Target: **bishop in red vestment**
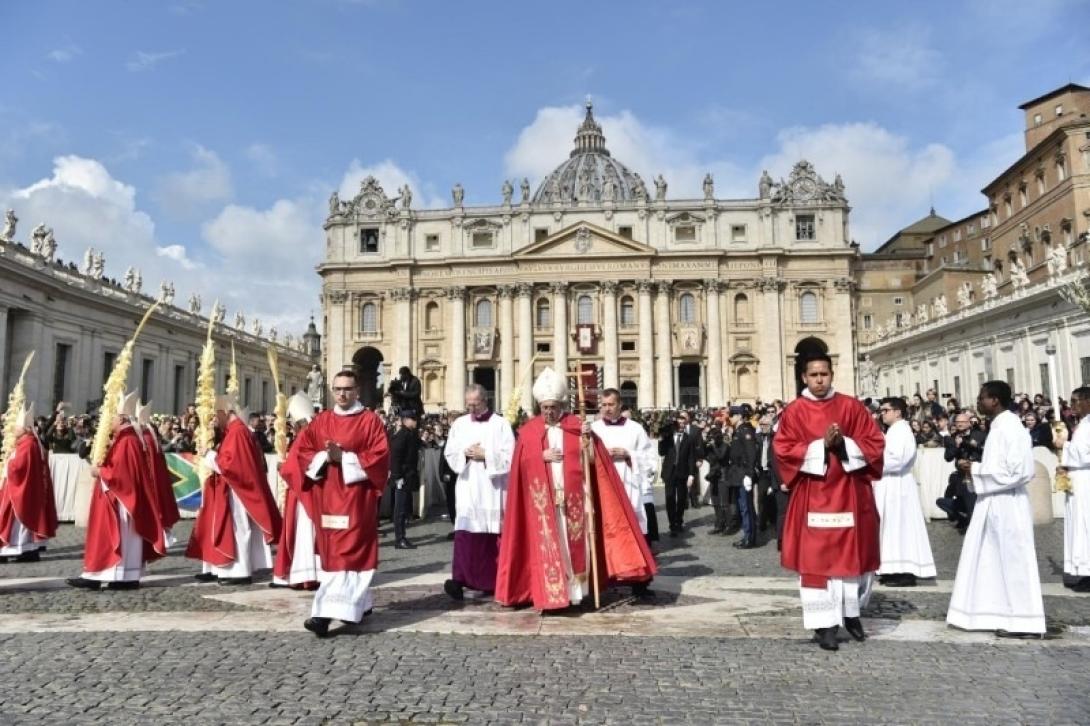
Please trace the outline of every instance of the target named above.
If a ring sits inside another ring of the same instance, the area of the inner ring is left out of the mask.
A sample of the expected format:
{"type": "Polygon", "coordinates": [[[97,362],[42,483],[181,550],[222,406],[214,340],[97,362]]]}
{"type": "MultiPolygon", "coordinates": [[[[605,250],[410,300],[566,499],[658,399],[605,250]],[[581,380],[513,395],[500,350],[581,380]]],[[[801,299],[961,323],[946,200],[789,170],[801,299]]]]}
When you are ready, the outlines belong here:
{"type": "Polygon", "coordinates": [[[85,545],[83,572],[80,577],[67,580],[70,586],[99,590],[103,582],[111,589],[129,589],[137,587],[148,563],[166,555],[166,546],[156,497],[142,443],[131,421],[135,416],[137,393],[133,392],[124,396],[114,423],[113,438],[101,467],[91,467],[93,483],[85,545]]]}
{"type": "Polygon", "coordinates": [[[271,544],[279,537],[282,520],[266,478],[263,455],[246,425],[240,417],[238,404],[226,395],[217,402],[217,431],[222,431],[222,439],[216,451],[209,452],[208,460],[213,472],[206,481],[202,494],[202,503],[185,555],[203,562],[203,572],[196,578],[203,581],[218,579],[221,584],[251,584],[254,571],[272,568],[271,544]]]}
{"type": "Polygon", "coordinates": [[[172,481],[160,443],[159,438],[155,431],[150,417],[151,402],[146,405],[138,408],[136,420],[139,426],[145,453],[148,462],[149,476],[153,484],[161,525],[164,530],[164,536],[168,546],[175,542],[171,530],[180,519],[180,514],[173,491],[172,481]]]}
{"type": "Polygon", "coordinates": [[[532,604],[536,610],[562,609],[581,602],[591,591],[590,573],[591,551],[588,538],[583,466],[580,453],[584,433],[589,435],[593,454],[590,475],[599,586],[603,588],[612,582],[647,583],[656,572],[656,566],[619,476],[604,445],[577,416],[563,413],[562,402],[568,399],[566,381],[547,367],[534,384],[534,396],[541,406],[541,414],[520,427],[508,481],[508,497],[503,522],[495,596],[497,602],[510,606],[532,604]]]}
{"type": "Polygon", "coordinates": [[[43,448],[33,432],[33,405],[26,410],[22,411],[15,432],[17,438],[14,450],[6,460],[5,471],[0,472],[0,561],[28,562],[40,560],[39,549],[55,536],[58,523],[51,478],[43,448]]]}
{"type": "MultiPolygon", "coordinates": [[[[318,585],[318,563],[314,523],[315,519],[313,500],[311,496],[312,482],[308,483],[305,471],[300,466],[299,457],[291,457],[290,448],[286,460],[280,465],[279,474],[285,485],[283,524],[274,562],[272,587],[287,587],[310,590],[316,589],[318,585]]],[[[298,391],[289,401],[287,413],[295,429],[294,447],[314,415],[313,405],[306,392],[298,391]]]]}
{"type": "Polygon", "coordinates": [[[857,641],[866,638],[859,618],[861,591],[867,587],[869,576],[880,566],[879,521],[871,482],[882,477],[884,438],[869,412],[860,401],[832,390],[833,373],[830,359],[822,354],[807,360],[802,379],[807,389],[784,410],[773,446],[783,483],[792,491],[783,529],[781,563],[785,568],[799,572],[804,626],[817,631],[816,640],[826,650],[837,650],[837,633],[841,623],[857,641]]]}
{"type": "Polygon", "coordinates": [[[378,562],[378,502],[387,481],[389,468],[388,440],[382,419],[358,403],[358,384],[354,372],[348,369],[333,376],[332,387],[335,407],[316,416],[295,442],[286,465],[290,474],[293,466],[306,474],[301,490],[309,492],[315,525],[320,566],[318,573],[319,585],[312,608],[312,615],[303,625],[320,637],[326,636],[332,618],[356,624],[371,611],[370,585],[378,562]]]}

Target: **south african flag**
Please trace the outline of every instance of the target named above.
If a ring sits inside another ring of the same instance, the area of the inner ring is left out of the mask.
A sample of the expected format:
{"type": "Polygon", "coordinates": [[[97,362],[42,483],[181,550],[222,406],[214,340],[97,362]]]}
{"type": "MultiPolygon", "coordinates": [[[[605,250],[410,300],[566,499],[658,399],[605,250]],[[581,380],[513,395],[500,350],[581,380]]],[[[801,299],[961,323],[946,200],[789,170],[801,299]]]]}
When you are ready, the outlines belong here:
{"type": "Polygon", "coordinates": [[[201,486],[197,471],[197,460],[195,455],[187,453],[166,453],[166,463],[172,478],[172,485],[174,496],[179,508],[194,511],[200,508],[201,502],[201,486]]]}

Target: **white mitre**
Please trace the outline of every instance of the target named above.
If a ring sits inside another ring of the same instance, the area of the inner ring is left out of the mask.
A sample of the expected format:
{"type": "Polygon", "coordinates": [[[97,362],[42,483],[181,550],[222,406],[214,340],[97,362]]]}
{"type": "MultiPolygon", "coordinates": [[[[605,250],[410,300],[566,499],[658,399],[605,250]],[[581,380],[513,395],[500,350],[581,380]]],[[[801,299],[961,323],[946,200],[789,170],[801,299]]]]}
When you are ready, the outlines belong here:
{"type": "Polygon", "coordinates": [[[223,411],[229,413],[235,413],[239,415],[242,409],[235,395],[233,394],[216,395],[216,400],[215,407],[217,411],[223,411]]]}
{"type": "Polygon", "coordinates": [[[548,401],[566,402],[569,397],[568,387],[566,378],[555,371],[550,367],[546,367],[536,379],[532,389],[533,397],[539,404],[548,401]]]}
{"type": "Polygon", "coordinates": [[[289,400],[287,410],[287,415],[289,419],[296,422],[303,421],[310,421],[314,416],[314,409],[312,401],[308,395],[303,391],[297,391],[289,400]]]}
{"type": "Polygon", "coordinates": [[[20,425],[25,431],[30,432],[34,430],[34,403],[30,403],[29,406],[23,407],[20,413],[17,425],[20,425]]]}
{"type": "Polygon", "coordinates": [[[139,391],[133,391],[127,394],[122,392],[118,394],[118,403],[117,414],[129,417],[131,421],[134,420],[139,402],[139,391]]]}

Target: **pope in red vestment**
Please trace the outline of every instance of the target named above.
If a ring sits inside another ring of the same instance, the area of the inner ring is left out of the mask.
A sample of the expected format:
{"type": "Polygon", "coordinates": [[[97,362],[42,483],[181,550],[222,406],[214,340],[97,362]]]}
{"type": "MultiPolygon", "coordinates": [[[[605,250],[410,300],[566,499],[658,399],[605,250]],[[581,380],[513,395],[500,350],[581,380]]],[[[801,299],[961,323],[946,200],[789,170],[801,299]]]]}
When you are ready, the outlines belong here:
{"type": "Polygon", "coordinates": [[[19,426],[15,448],[8,459],[5,472],[0,472],[0,557],[16,557],[18,561],[36,561],[39,557],[39,547],[55,536],[58,523],[51,477],[43,450],[36,436],[27,427],[19,426]]]}
{"type": "Polygon", "coordinates": [[[97,588],[101,582],[136,586],[147,563],[165,556],[166,548],[154,487],[151,481],[143,446],[135,429],[129,421],[131,414],[118,416],[112,441],[100,468],[92,467],[93,486],[87,528],[82,576],[67,581],[73,587],[97,588]]]}
{"type": "Polygon", "coordinates": [[[271,551],[268,546],[279,537],[282,520],[266,478],[263,456],[247,427],[234,412],[224,408],[217,412],[218,424],[225,422],[222,439],[214,455],[213,473],[206,480],[202,493],[202,503],[186,552],[186,557],[202,560],[211,574],[226,582],[243,584],[252,577],[254,571],[272,567],[271,551]]]}
{"type": "MultiPolygon", "coordinates": [[[[559,401],[566,400],[566,384],[547,368],[534,385],[534,395],[542,405],[543,414],[531,419],[519,429],[508,481],[508,496],[503,523],[495,595],[496,602],[510,606],[532,603],[536,610],[562,609],[576,603],[589,592],[590,547],[586,529],[584,476],[581,457],[583,423],[579,417],[559,411],[559,401]],[[553,477],[559,470],[562,482],[553,477]]],[[[590,468],[590,491],[593,498],[594,526],[599,586],[603,588],[611,582],[646,583],[655,575],[656,565],[608,451],[596,435],[589,433],[593,456],[590,468]]]]}
{"type": "Polygon", "coordinates": [[[820,357],[807,362],[803,381],[808,386],[801,396],[789,404],[782,415],[774,439],[774,451],[782,480],[791,492],[783,530],[781,562],[785,568],[799,572],[804,608],[804,623],[821,631],[833,630],[825,645],[835,646],[835,630],[843,619],[854,638],[863,639],[858,622],[860,577],[871,574],[880,567],[879,522],[871,481],[882,478],[884,438],[866,407],[856,399],[832,391],[832,370],[828,359],[820,357]]]}

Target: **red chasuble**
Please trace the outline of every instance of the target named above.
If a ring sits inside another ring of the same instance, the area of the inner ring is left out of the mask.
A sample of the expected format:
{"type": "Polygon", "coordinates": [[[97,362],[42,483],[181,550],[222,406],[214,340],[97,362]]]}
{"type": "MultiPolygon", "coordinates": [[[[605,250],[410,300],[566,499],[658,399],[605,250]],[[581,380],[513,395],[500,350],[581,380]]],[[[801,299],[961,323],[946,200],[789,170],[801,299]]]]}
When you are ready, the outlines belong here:
{"type": "Polygon", "coordinates": [[[165,457],[160,447],[158,438],[154,432],[146,428],[142,432],[145,452],[150,472],[149,476],[153,482],[161,522],[163,529],[171,529],[180,520],[180,515],[176,500],[173,493],[172,480],[167,467],[165,457]]]}
{"type": "Polygon", "coordinates": [[[880,564],[879,539],[879,520],[871,482],[882,477],[884,438],[865,406],[854,398],[835,393],[830,399],[821,400],[799,397],[785,408],[774,441],[774,450],[782,480],[791,491],[783,532],[781,566],[800,573],[803,587],[824,588],[829,577],[854,577],[877,570],[880,564]],[[844,437],[852,439],[862,452],[866,466],[847,473],[837,453],[830,451],[825,455],[826,473],[822,476],[801,472],[807,449],[813,441],[822,439],[831,423],[837,423],[844,437]]]}
{"type": "Polygon", "coordinates": [[[55,536],[58,523],[51,477],[42,448],[34,434],[26,433],[17,440],[13,454],[9,459],[6,479],[0,486],[0,542],[10,545],[12,524],[16,518],[32,533],[34,541],[46,540],[55,536]]]}
{"type": "Polygon", "coordinates": [[[290,454],[298,442],[298,438],[292,445],[285,460],[281,466],[279,473],[286,485],[285,503],[283,513],[283,525],[274,563],[273,574],[287,580],[291,571],[295,543],[297,519],[296,504],[300,502],[312,523],[317,521],[315,517],[313,499],[310,495],[313,482],[307,479],[305,473],[300,467],[301,463],[298,457],[294,457],[290,454]]]}
{"type": "Polygon", "coordinates": [[[114,566],[122,560],[120,520],[114,504],[119,503],[131,517],[133,529],[144,542],[143,558],[145,563],[158,559],[167,553],[155,494],[142,444],[132,426],[126,423],[115,434],[100,470],[100,479],[94,481],[88,520],[84,559],[84,572],[98,572],[114,566]],[[107,487],[103,492],[102,483],[107,487]]]}
{"type": "Polygon", "coordinates": [[[389,467],[388,441],[384,425],[375,413],[362,409],[357,413],[341,416],[331,411],[323,411],[307,426],[291,449],[286,466],[290,476],[295,476],[293,468],[305,473],[315,457],[326,450],[327,441],[335,443],[345,452],[355,453],[367,477],[365,481],[345,484],[341,465],[327,462],[317,480],[304,478],[301,491],[309,493],[311,503],[308,511],[314,523],[322,569],[326,571],[366,571],[375,569],[378,562],[378,501],[387,482],[389,467]]]}
{"type": "Polygon", "coordinates": [[[202,490],[202,503],[185,555],[216,566],[228,566],[236,559],[234,527],[229,506],[231,491],[241,500],[248,516],[261,531],[266,542],[271,544],[279,537],[282,521],[267,481],[262,455],[247,426],[235,417],[228,424],[222,441],[217,450],[216,463],[220,473],[210,475],[202,490]]]}
{"type": "MultiPolygon", "coordinates": [[[[554,488],[550,466],[542,458],[549,446],[544,418],[539,415],[520,427],[509,477],[507,501],[502,529],[495,597],[496,601],[509,606],[531,603],[538,610],[558,609],[570,606],[568,586],[559,539],[554,488]]],[[[590,473],[594,505],[599,581],[603,588],[610,582],[647,582],[656,573],[656,566],[620,479],[606,449],[597,436],[592,434],[595,457],[590,473]]],[[[573,572],[578,575],[587,572],[589,556],[585,528],[583,471],[580,457],[581,421],[576,415],[562,416],[565,521],[573,572]]]]}

